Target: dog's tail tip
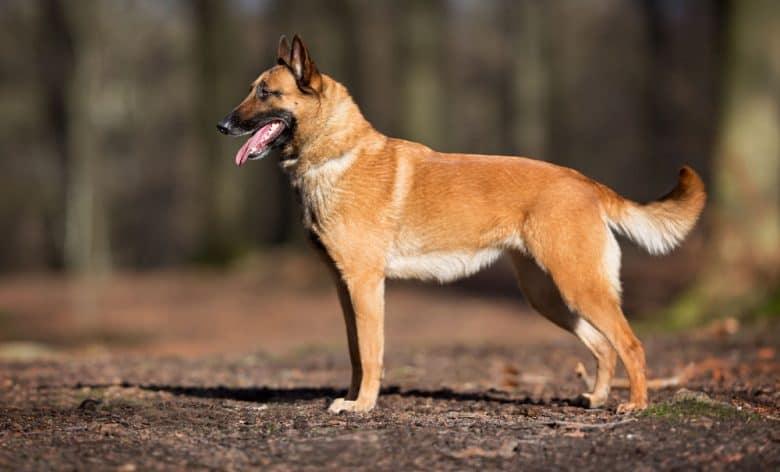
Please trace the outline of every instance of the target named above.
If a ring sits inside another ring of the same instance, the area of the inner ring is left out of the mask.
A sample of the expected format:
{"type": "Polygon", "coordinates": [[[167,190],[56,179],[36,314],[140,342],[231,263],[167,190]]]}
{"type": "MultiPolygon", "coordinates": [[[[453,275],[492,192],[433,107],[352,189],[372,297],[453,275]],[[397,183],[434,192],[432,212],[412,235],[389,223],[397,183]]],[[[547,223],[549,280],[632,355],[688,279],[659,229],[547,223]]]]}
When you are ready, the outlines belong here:
{"type": "Polygon", "coordinates": [[[706,203],[706,194],[703,180],[694,169],[687,165],[680,168],[677,184],[673,190],[656,201],[643,205],[623,199],[620,205],[614,206],[609,215],[609,226],[628,237],[652,254],[665,254],[680,244],[696,223],[706,203]]]}
{"type": "Polygon", "coordinates": [[[700,192],[702,198],[706,198],[704,182],[698,173],[691,167],[686,164],[679,169],[678,186],[688,193],[694,193],[699,194],[700,192]]]}

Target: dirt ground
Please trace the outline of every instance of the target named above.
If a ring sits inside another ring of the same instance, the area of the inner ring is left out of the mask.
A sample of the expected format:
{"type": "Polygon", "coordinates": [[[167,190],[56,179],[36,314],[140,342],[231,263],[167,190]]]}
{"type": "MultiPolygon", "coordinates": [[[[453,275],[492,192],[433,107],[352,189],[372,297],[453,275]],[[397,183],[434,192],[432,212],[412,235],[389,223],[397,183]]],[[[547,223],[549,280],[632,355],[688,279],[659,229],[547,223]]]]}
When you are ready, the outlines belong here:
{"type": "Polygon", "coordinates": [[[427,290],[397,284],[388,289],[386,376],[377,409],[365,415],[327,413],[328,402],[343,394],[349,377],[345,338],[335,294],[317,278],[282,284],[240,273],[126,275],[90,284],[37,277],[0,280],[0,469],[67,469],[134,470],[177,469],[347,470],[354,469],[403,470],[523,469],[630,470],[683,469],[778,470],[780,461],[780,325],[743,326],[732,334],[718,326],[676,335],[640,333],[646,347],[650,377],[663,379],[680,374],[679,384],[650,392],[652,407],[640,414],[616,415],[615,408],[628,391],[616,387],[606,408],[586,411],[572,400],[586,388],[575,370],[580,361],[592,373],[593,361],[577,340],[528,310],[518,299],[479,297],[445,289],[427,290]]]}

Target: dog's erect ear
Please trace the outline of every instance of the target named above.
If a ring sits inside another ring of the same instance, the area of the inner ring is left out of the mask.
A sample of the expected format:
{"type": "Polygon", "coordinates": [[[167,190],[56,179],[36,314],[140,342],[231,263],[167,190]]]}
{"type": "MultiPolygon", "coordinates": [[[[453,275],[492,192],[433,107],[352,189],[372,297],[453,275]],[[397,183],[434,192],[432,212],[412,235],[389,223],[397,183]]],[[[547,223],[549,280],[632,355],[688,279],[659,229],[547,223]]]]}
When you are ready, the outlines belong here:
{"type": "Polygon", "coordinates": [[[308,93],[318,93],[321,88],[321,77],[305,46],[299,36],[296,34],[293,39],[289,65],[301,90],[308,93]]]}
{"type": "Polygon", "coordinates": [[[282,65],[290,66],[291,52],[290,45],[285,35],[281,35],[279,42],[277,56],[277,64],[282,65]]]}

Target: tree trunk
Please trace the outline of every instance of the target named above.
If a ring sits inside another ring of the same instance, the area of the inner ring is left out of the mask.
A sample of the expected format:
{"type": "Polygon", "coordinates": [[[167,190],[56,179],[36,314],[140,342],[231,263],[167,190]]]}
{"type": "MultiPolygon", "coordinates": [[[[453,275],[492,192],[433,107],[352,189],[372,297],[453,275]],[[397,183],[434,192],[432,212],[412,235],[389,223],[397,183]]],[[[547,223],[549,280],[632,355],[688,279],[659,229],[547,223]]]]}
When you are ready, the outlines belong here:
{"type": "Polygon", "coordinates": [[[777,297],[780,265],[780,107],[780,9],[774,0],[733,2],[728,34],[724,97],[714,164],[714,181],[711,193],[711,213],[713,217],[713,231],[709,249],[709,262],[698,286],[682,299],[672,311],[672,320],[681,325],[697,322],[708,316],[741,316],[755,311],[771,297],[777,297]]]}
{"type": "Polygon", "coordinates": [[[73,79],[74,39],[62,0],[39,0],[39,7],[37,49],[38,68],[46,119],[52,138],[53,151],[57,158],[56,173],[57,178],[51,201],[47,201],[45,210],[46,240],[46,261],[49,268],[63,269],[65,265],[64,244],[66,204],[68,196],[68,166],[70,162],[70,122],[68,118],[68,85],[73,79]]]}
{"type": "Polygon", "coordinates": [[[230,59],[236,40],[228,22],[228,3],[220,0],[198,0],[193,3],[194,25],[194,50],[196,65],[196,84],[194,92],[196,131],[202,164],[200,191],[203,212],[201,233],[202,239],[197,257],[201,262],[221,264],[226,262],[235,255],[243,235],[238,222],[241,214],[241,186],[236,183],[236,176],[230,174],[230,159],[223,151],[224,138],[217,133],[215,126],[218,120],[229,111],[229,107],[238,104],[236,98],[227,108],[220,98],[226,93],[242,98],[235,89],[228,91],[230,87],[224,77],[231,71],[230,59]]]}
{"type": "Polygon", "coordinates": [[[510,47],[503,49],[509,54],[505,58],[508,70],[503,76],[506,98],[503,102],[504,116],[501,124],[505,135],[504,140],[507,153],[546,160],[547,125],[548,119],[548,65],[544,58],[547,54],[546,4],[541,2],[523,0],[505,2],[499,12],[503,25],[505,40],[512,41],[510,47]]]}
{"type": "Polygon", "coordinates": [[[445,7],[438,1],[421,2],[406,1],[401,3],[404,14],[400,27],[404,30],[402,47],[406,71],[402,94],[402,100],[404,104],[402,130],[404,138],[414,140],[436,149],[442,149],[444,144],[443,114],[444,100],[442,88],[439,82],[442,59],[442,37],[445,30],[445,7]]]}
{"type": "Polygon", "coordinates": [[[73,8],[68,12],[75,46],[73,77],[68,86],[68,116],[69,126],[67,144],[68,167],[64,256],[66,268],[81,274],[105,273],[110,268],[111,262],[106,213],[106,202],[100,185],[102,181],[100,143],[102,134],[96,114],[95,93],[98,87],[101,63],[104,59],[100,46],[100,2],[92,2],[88,5],[81,1],[78,8],[73,8]]]}

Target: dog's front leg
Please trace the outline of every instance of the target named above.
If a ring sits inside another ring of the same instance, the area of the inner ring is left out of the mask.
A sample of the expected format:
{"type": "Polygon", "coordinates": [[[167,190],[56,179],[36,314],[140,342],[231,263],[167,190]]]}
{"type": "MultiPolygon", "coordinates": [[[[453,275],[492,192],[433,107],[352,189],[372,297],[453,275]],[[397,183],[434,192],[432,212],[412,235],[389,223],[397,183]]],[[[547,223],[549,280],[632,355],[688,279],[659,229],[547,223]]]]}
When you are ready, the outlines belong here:
{"type": "Polygon", "coordinates": [[[349,390],[344,400],[356,400],[359,392],[362,379],[362,371],[361,360],[358,341],[355,310],[353,306],[348,287],[338,272],[335,276],[340,304],[342,309],[345,323],[352,372],[349,390]]]}
{"type": "MultiPolygon", "coordinates": [[[[342,411],[365,412],[369,411],[375,406],[380,387],[383,363],[384,341],[384,276],[380,274],[362,274],[358,276],[344,274],[344,278],[354,313],[354,323],[360,369],[360,384],[357,396],[354,400],[350,397],[336,399],[329,408],[330,412],[338,413],[342,411]]],[[[355,369],[353,365],[353,383],[355,379],[355,369]]]]}

